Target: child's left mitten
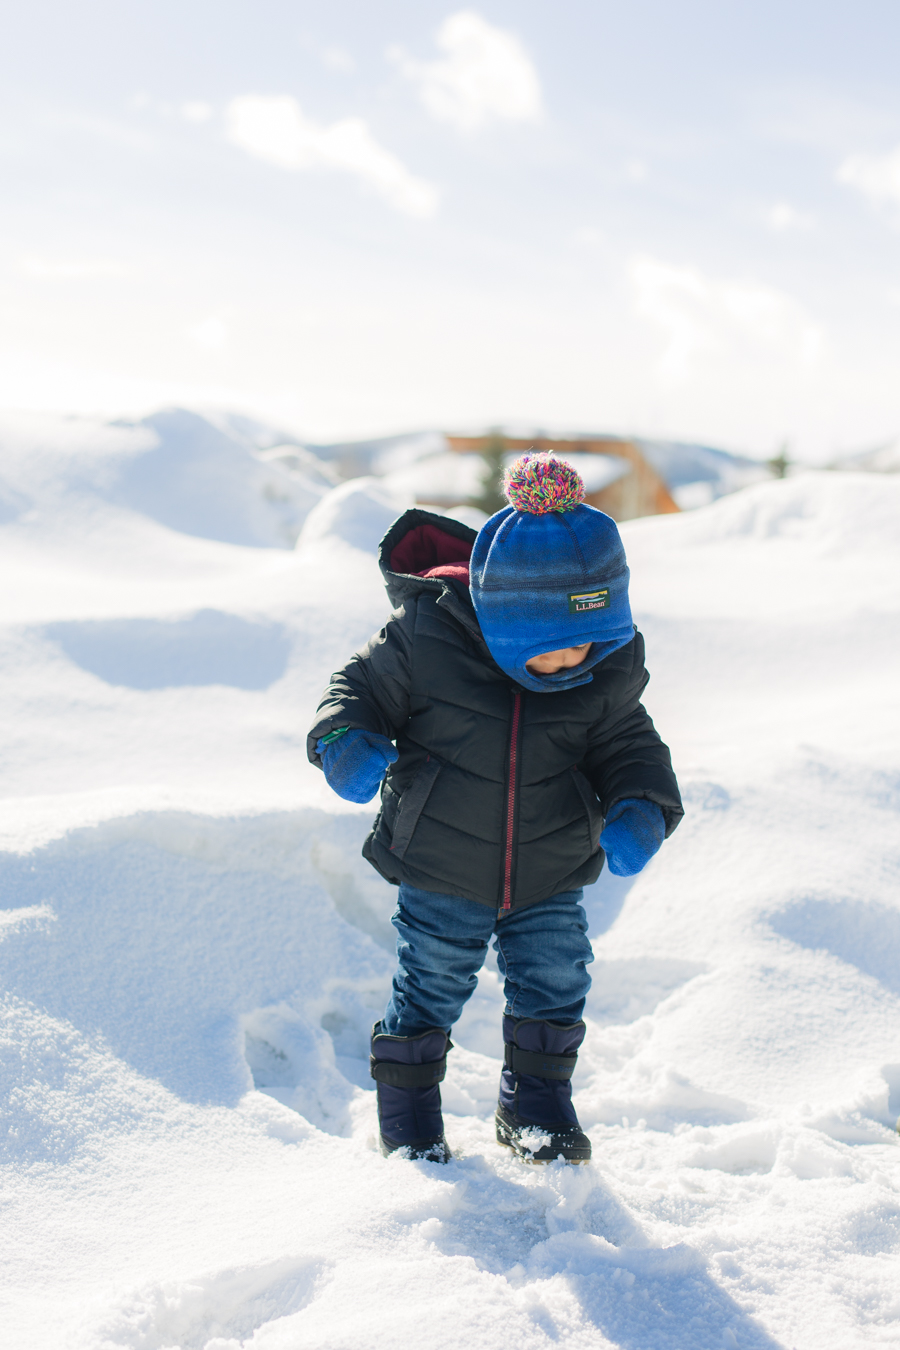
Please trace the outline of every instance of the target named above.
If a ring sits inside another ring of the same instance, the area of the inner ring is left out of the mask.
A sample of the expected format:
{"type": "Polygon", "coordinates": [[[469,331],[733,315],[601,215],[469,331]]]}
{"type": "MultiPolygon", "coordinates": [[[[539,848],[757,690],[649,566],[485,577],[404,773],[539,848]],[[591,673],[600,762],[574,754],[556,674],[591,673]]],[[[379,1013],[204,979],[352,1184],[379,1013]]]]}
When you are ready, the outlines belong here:
{"type": "Polygon", "coordinates": [[[665,819],[659,806],[647,799],[626,799],[618,802],[611,808],[599,841],[606,854],[609,870],[617,876],[630,876],[639,873],[659,848],[665,836],[665,819]]]}
{"type": "Polygon", "coordinates": [[[392,742],[386,736],[362,729],[340,729],[338,736],[333,733],[317,742],[317,749],[328,785],[344,799],[359,804],[370,802],[378,791],[389,765],[397,760],[399,754],[392,742]]]}

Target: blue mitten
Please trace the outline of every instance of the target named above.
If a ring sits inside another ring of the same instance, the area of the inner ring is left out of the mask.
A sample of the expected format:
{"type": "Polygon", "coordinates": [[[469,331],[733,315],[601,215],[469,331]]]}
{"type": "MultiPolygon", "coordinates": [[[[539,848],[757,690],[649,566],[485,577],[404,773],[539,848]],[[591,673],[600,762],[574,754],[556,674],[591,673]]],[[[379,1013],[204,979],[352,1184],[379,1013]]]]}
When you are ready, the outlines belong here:
{"type": "Polygon", "coordinates": [[[389,765],[397,760],[399,754],[392,742],[383,735],[365,730],[343,728],[318,741],[316,749],[322,763],[326,779],[330,787],[345,800],[360,804],[370,802],[378,791],[389,765]]]}
{"type": "Polygon", "coordinates": [[[611,809],[599,842],[606,853],[609,870],[617,876],[630,876],[639,873],[659,848],[665,836],[665,819],[659,806],[647,799],[627,799],[618,801],[611,809]]]}

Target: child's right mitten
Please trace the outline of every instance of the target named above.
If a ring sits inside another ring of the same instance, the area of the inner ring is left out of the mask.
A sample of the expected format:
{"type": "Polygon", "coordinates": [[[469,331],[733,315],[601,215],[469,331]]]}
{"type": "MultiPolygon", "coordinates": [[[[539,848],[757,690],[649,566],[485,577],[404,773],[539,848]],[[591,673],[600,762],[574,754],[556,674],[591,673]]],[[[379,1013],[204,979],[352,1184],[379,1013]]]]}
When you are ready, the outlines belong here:
{"type": "Polygon", "coordinates": [[[665,819],[659,806],[647,799],[626,799],[618,802],[611,808],[599,841],[606,854],[609,870],[617,876],[630,876],[638,873],[658,850],[665,836],[665,819]]]}
{"type": "Polygon", "coordinates": [[[392,742],[384,735],[357,728],[351,729],[343,728],[317,741],[317,750],[329,786],[344,799],[359,804],[370,802],[378,791],[389,765],[397,760],[399,754],[392,742]]]}

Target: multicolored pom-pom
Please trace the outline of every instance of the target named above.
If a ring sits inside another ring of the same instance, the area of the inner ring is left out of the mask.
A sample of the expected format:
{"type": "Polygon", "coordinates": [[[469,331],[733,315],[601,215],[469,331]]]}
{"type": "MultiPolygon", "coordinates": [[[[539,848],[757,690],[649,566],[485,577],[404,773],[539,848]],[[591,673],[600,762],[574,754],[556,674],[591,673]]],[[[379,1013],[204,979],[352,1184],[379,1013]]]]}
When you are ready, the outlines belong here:
{"type": "Polygon", "coordinates": [[[584,501],[585,489],[581,478],[574,468],[551,452],[528,452],[520,457],[504,474],[504,492],[511,505],[518,511],[533,514],[570,511],[584,501]]]}

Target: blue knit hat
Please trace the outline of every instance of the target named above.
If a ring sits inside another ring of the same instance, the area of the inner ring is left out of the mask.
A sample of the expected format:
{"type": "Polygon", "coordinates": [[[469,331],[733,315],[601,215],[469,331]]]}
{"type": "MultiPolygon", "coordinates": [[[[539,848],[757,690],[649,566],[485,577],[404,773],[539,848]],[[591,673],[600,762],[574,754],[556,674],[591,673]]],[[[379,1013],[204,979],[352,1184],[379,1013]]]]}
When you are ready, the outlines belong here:
{"type": "Polygon", "coordinates": [[[492,516],[479,531],[470,560],[470,591],[483,636],[496,663],[522,687],[538,692],[554,692],[590,682],[593,667],[633,639],[634,630],[628,597],[629,574],[619,533],[612,518],[584,503],[584,485],[574,469],[551,454],[524,454],[505,475],[504,489],[511,504],[492,516]],[[589,643],[593,645],[582,664],[545,677],[526,670],[526,662],[539,654],[589,643]]]}

